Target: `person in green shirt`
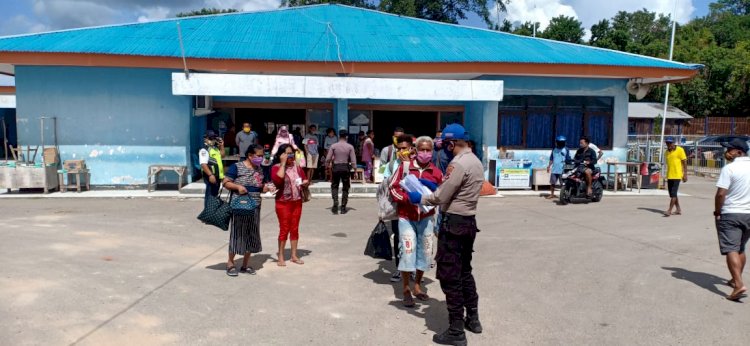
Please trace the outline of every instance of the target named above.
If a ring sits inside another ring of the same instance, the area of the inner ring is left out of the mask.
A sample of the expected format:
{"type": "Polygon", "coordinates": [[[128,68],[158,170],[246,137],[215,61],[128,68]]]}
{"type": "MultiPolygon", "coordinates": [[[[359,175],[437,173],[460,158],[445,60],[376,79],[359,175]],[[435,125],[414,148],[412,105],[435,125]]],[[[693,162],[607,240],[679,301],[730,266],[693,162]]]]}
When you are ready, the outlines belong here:
{"type": "Polygon", "coordinates": [[[683,148],[676,145],[674,138],[668,136],[665,140],[667,148],[666,158],[667,170],[667,181],[670,200],[669,208],[664,215],[666,217],[673,215],[681,215],[681,209],[678,197],[678,191],[680,182],[687,182],[687,157],[683,148]],[[673,208],[677,208],[675,212],[672,212],[673,208]]]}
{"type": "Polygon", "coordinates": [[[224,144],[222,139],[213,131],[209,129],[204,137],[204,147],[199,152],[199,161],[206,186],[204,200],[204,208],[209,196],[217,196],[219,192],[220,182],[224,179],[223,159],[225,155],[224,144]]]}

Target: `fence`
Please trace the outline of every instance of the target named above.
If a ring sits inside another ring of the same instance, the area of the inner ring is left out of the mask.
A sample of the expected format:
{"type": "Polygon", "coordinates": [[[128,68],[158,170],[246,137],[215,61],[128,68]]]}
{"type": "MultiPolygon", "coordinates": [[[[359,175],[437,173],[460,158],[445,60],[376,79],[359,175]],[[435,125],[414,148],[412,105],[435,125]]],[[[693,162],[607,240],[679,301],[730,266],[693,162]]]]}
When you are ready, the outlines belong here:
{"type": "MultiPolygon", "coordinates": [[[[688,166],[688,171],[696,175],[718,175],[725,162],[723,155],[724,149],[717,140],[718,136],[674,136],[678,143],[686,151],[688,166]]],[[[628,136],[628,161],[635,162],[659,162],[660,153],[664,148],[663,143],[660,142],[660,136],[638,135],[638,136],[628,136]]]]}
{"type": "MultiPolygon", "coordinates": [[[[692,119],[688,121],[668,119],[666,123],[665,134],[674,136],[683,135],[750,135],[750,117],[705,117],[692,119]]],[[[660,118],[655,119],[629,119],[629,133],[632,135],[647,135],[660,134],[661,122],[660,118]]]]}

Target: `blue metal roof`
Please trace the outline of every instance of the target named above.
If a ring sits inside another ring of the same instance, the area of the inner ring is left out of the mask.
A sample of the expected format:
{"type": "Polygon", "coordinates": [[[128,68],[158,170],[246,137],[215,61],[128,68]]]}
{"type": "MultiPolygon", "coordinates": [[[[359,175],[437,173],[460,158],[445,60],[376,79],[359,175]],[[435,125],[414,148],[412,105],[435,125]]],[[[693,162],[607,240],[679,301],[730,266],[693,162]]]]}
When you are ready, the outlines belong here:
{"type": "Polygon", "coordinates": [[[357,62],[461,63],[472,62],[511,63],[575,64],[686,69],[698,69],[700,65],[692,65],[609,50],[456,25],[435,22],[340,5],[320,5],[260,12],[249,12],[175,19],[153,22],[78,29],[0,38],[0,52],[100,53],[104,54],[172,57],[181,57],[176,23],[180,23],[186,55],[191,58],[298,61],[338,61],[357,62]]]}

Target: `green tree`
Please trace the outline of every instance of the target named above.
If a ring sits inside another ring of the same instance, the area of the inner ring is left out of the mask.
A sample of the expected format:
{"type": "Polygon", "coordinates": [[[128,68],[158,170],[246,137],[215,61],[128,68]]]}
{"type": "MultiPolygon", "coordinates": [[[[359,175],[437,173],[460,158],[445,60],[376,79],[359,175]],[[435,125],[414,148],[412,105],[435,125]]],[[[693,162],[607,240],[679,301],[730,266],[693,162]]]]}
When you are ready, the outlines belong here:
{"type": "Polygon", "coordinates": [[[504,19],[502,23],[502,25],[495,25],[495,26],[494,30],[504,32],[508,32],[508,33],[513,31],[513,24],[508,19],[504,19]]]}
{"type": "Polygon", "coordinates": [[[522,24],[518,25],[513,29],[512,33],[517,35],[528,36],[532,36],[534,32],[534,26],[536,25],[537,31],[539,27],[539,23],[533,23],[529,21],[527,21],[522,24]]]}
{"type": "Polygon", "coordinates": [[[231,13],[239,12],[235,9],[227,9],[207,8],[203,8],[199,10],[195,10],[187,12],[181,12],[175,15],[178,17],[185,17],[198,16],[218,14],[231,13]]]}
{"type": "Polygon", "coordinates": [[[540,36],[549,39],[573,43],[583,43],[584,29],[581,22],[573,17],[569,17],[562,15],[551,19],[549,24],[540,36]]]}
{"type": "Polygon", "coordinates": [[[502,12],[506,12],[506,5],[511,0],[379,0],[282,0],[281,7],[290,6],[289,7],[328,3],[335,3],[359,7],[370,8],[377,8],[385,12],[443,22],[452,23],[458,23],[459,21],[467,18],[467,14],[472,13],[477,15],[490,27],[492,26],[490,9],[495,3],[502,12]]]}
{"type": "Polygon", "coordinates": [[[383,0],[380,2],[379,9],[382,11],[399,15],[413,17],[417,17],[417,9],[416,4],[414,0],[409,1],[397,0],[383,0]]]}
{"type": "Polygon", "coordinates": [[[606,48],[611,49],[615,49],[617,48],[613,41],[613,33],[614,31],[610,24],[609,20],[603,19],[596,24],[592,25],[591,30],[591,36],[589,40],[589,44],[596,47],[606,48]]]}
{"type": "Polygon", "coordinates": [[[373,9],[375,7],[376,1],[372,0],[281,0],[281,7],[291,7],[311,5],[324,4],[332,3],[373,9]]]}
{"type": "Polygon", "coordinates": [[[738,16],[750,15],[750,0],[718,0],[717,2],[709,5],[709,7],[712,12],[716,11],[721,12],[728,12],[738,16]]]}
{"type": "Polygon", "coordinates": [[[702,18],[696,18],[686,25],[678,27],[675,46],[675,60],[698,63],[705,65],[698,76],[690,81],[675,85],[674,104],[679,107],[696,116],[750,116],[750,32],[750,15],[747,10],[748,1],[721,0],[712,4],[710,13],[702,18]]]}

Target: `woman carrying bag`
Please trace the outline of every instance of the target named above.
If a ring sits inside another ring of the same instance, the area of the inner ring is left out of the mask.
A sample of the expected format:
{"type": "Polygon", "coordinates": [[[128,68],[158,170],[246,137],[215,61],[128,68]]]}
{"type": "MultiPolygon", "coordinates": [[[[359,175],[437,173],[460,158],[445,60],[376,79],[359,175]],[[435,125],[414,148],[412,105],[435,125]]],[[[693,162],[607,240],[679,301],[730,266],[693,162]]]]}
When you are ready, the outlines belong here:
{"type": "Polygon", "coordinates": [[[249,266],[250,253],[258,253],[262,250],[260,234],[260,219],[261,193],[272,191],[273,187],[263,183],[264,178],[261,167],[264,158],[263,148],[255,145],[250,145],[244,154],[246,159],[231,166],[226,174],[223,182],[225,187],[232,192],[229,203],[232,207],[232,214],[226,274],[235,278],[238,274],[234,264],[235,255],[240,253],[244,256],[242,266],[238,272],[255,275],[255,270],[249,266]]]}
{"type": "Polygon", "coordinates": [[[276,194],[276,211],[279,222],[280,230],[278,241],[279,248],[277,265],[282,267],[286,266],[284,255],[284,251],[287,239],[291,240],[291,262],[301,265],[305,263],[298,257],[297,250],[299,235],[299,225],[302,212],[302,205],[304,197],[303,191],[309,184],[302,168],[296,164],[294,151],[291,145],[287,144],[282,144],[279,149],[274,158],[275,165],[272,168],[271,177],[274,184],[278,191],[276,194]]]}

